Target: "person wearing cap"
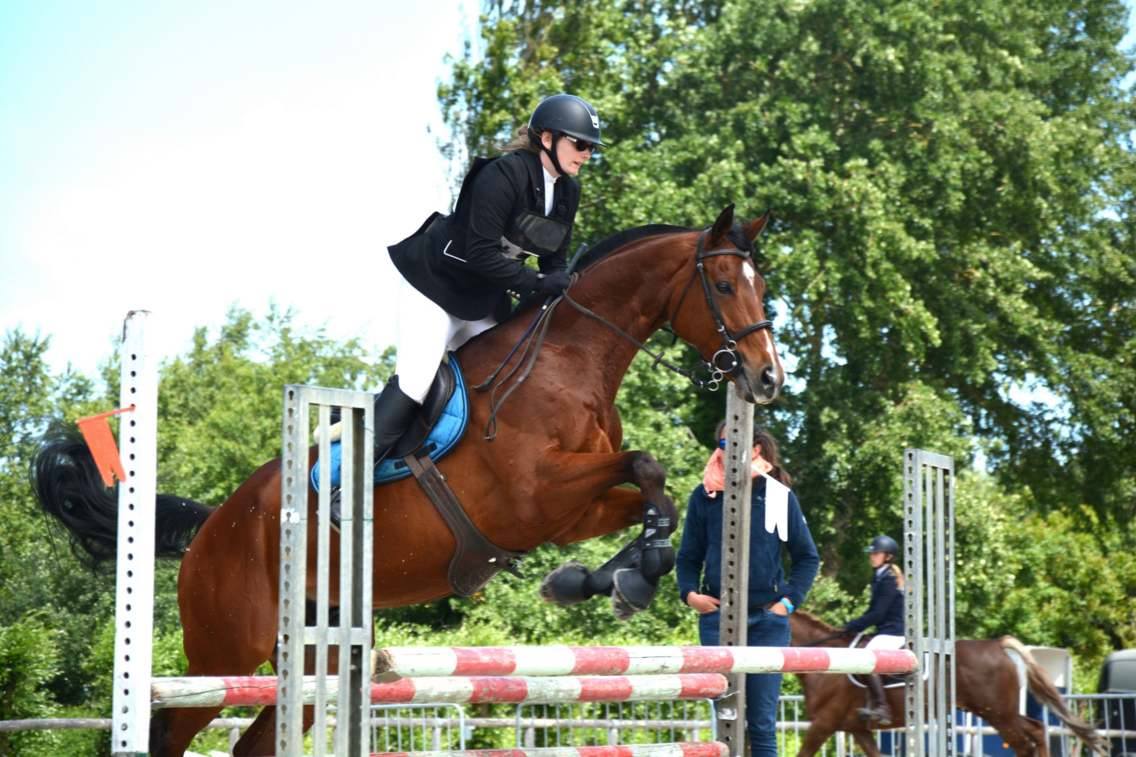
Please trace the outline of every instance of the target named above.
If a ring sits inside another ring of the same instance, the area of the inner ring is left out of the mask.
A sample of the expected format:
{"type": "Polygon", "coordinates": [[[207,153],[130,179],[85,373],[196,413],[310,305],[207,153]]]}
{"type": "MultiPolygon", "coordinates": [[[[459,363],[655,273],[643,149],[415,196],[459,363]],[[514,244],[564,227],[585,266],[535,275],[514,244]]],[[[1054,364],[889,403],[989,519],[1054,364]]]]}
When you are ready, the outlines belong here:
{"type": "Polygon", "coordinates": [[[497,323],[511,312],[510,296],[559,295],[568,287],[567,252],[581,192],[574,178],[601,144],[598,113],[590,103],[574,95],[556,94],[541,101],[526,124],[496,158],[477,158],[464,180],[452,214],[433,213],[414,234],[387,249],[400,277],[397,290],[396,372],[375,401],[375,464],[386,456],[410,424],[427,393],[444,355],[497,323]],[[528,257],[538,258],[538,270],[523,264],[528,257]]]}
{"type": "MultiPolygon", "coordinates": [[[[881,535],[874,538],[865,550],[874,572],[871,587],[871,598],[867,612],[845,624],[844,631],[851,633],[859,633],[874,626],[877,632],[865,647],[869,649],[900,649],[905,647],[905,637],[904,576],[899,566],[895,564],[898,554],[898,544],[890,536],[881,535]]],[[[860,710],[860,714],[866,719],[879,721],[880,725],[889,725],[892,721],[892,715],[883,688],[881,677],[875,673],[868,677],[868,705],[860,710]]]]}
{"type": "MultiPolygon", "coordinates": [[[[751,520],[749,542],[747,640],[749,646],[781,647],[790,644],[789,614],[803,604],[819,569],[819,556],[796,495],[789,489],[793,481],[781,464],[778,445],[773,435],[755,427],[752,460],[751,520]],[[780,488],[787,524],[786,534],[766,531],[766,509],[775,506],[772,491],[780,488]],[[782,567],[782,555],[787,553],[790,563],[788,576],[782,567]]],[[[702,483],[694,489],[689,498],[680,548],[676,556],[677,583],[682,602],[698,613],[699,643],[712,647],[720,643],[721,558],[725,477],[725,421],[717,429],[718,444],[705,466],[702,483]]],[[[781,680],[781,674],[754,674],[746,676],[745,720],[751,755],[777,755],[776,716],[781,680]]]]}

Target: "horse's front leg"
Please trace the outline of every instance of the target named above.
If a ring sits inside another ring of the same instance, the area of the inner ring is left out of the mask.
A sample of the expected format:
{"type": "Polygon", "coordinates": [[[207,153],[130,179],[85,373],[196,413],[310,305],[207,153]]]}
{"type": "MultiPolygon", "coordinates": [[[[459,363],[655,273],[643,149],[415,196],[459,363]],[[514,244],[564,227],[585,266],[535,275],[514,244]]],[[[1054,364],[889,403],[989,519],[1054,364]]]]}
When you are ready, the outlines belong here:
{"type": "Polygon", "coordinates": [[[658,579],[674,567],[674,554],[670,539],[677,522],[677,511],[672,500],[665,493],[665,470],[648,453],[630,452],[617,455],[591,454],[564,455],[554,463],[560,475],[551,477],[568,486],[590,483],[593,487],[606,486],[606,491],[580,491],[591,503],[582,516],[553,538],[554,543],[566,544],[613,532],[638,520],[644,524],[641,534],[595,572],[575,561],[565,564],[548,575],[541,587],[542,596],[547,600],[563,605],[574,604],[600,594],[611,594],[615,614],[623,620],[648,607],[657,590],[658,579]],[[624,481],[639,485],[640,492],[612,487],[624,481]]]}

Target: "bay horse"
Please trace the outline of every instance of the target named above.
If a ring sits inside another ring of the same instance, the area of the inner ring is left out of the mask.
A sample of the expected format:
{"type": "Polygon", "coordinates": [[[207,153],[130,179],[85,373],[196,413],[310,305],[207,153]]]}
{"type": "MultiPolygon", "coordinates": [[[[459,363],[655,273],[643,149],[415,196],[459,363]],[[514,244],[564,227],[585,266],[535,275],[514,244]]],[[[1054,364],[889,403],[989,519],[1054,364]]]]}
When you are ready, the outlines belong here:
{"type": "MultiPolygon", "coordinates": [[[[996,729],[1003,740],[1019,756],[1049,757],[1044,725],[1038,720],[1019,714],[1020,684],[1017,669],[1008,652],[1016,653],[1025,662],[1029,692],[1062,720],[1091,751],[1108,754],[1092,726],[1069,712],[1050,677],[1015,637],[1004,636],[996,640],[955,640],[956,706],[980,717],[996,729]]],[[[798,757],[816,754],[835,731],[848,731],[867,756],[880,757],[870,730],[881,727],[877,721],[866,722],[857,712],[865,705],[865,689],[852,683],[846,675],[809,673],[798,674],[804,693],[806,717],[810,722],[798,752],[798,757]]],[[[847,647],[852,637],[806,611],[798,610],[790,615],[791,645],[799,646],[847,647]]],[[[891,728],[905,728],[905,686],[884,689],[892,715],[891,728]]]]}
{"type": "MultiPolygon", "coordinates": [[[[547,600],[568,605],[598,594],[609,595],[622,613],[645,609],[659,577],[674,566],[669,537],[678,519],[674,503],[664,490],[665,471],[647,451],[621,451],[622,428],[614,402],[621,382],[642,343],[666,324],[702,356],[712,385],[728,377],[741,396],[760,405],[774,400],[785,377],[764,309],[765,281],[755,268],[753,244],[769,217],[737,222],[730,204],[705,231],[660,225],[630,230],[600,244],[579,261],[574,282],[550,317],[538,361],[507,403],[491,412],[486,395],[471,391],[468,433],[438,466],[473,521],[492,543],[522,553],[549,542],[562,546],[643,524],[643,533],[597,572],[571,562],[546,577],[541,593],[547,600]],[[493,415],[498,433],[491,443],[480,435],[493,415]]],[[[217,509],[169,495],[158,495],[157,554],[181,560],[178,597],[189,676],[248,675],[273,658],[277,639],[281,466],[278,458],[261,466],[217,509]]],[[[452,594],[446,571],[455,543],[448,527],[412,478],[376,487],[374,494],[374,608],[392,608],[436,600],[452,594]]],[[[95,561],[114,559],[116,506],[113,490],[105,489],[83,443],[59,438],[45,441],[35,460],[36,490],[42,508],[65,524],[78,554],[95,561]]],[[[465,344],[457,354],[466,376],[488,377],[525,336],[532,307],[465,344]]],[[[150,751],[156,756],[180,755],[220,709],[163,709],[151,720],[150,751]]],[[[275,707],[264,708],[233,749],[236,755],[273,754],[275,707]]],[[[316,519],[317,497],[309,491],[309,519],[316,519]]],[[[337,533],[332,531],[332,565],[338,560],[337,533]]],[[[314,528],[309,535],[309,559],[316,555],[314,528]]],[[[314,570],[309,567],[309,598],[314,598],[314,570]]],[[[304,729],[312,724],[312,707],[305,707],[304,729]]],[[[330,601],[337,603],[337,585],[333,576],[330,601]]]]}

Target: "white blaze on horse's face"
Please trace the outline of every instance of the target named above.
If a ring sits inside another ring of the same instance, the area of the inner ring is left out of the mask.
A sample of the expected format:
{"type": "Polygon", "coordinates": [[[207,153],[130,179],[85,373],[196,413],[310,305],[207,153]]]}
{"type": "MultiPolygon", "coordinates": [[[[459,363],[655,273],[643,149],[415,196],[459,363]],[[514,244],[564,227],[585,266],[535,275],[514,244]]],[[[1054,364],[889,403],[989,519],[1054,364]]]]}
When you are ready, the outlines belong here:
{"type": "Polygon", "coordinates": [[[743,265],[743,271],[745,276],[752,288],[754,286],[756,273],[753,264],[747,260],[743,265]]]}

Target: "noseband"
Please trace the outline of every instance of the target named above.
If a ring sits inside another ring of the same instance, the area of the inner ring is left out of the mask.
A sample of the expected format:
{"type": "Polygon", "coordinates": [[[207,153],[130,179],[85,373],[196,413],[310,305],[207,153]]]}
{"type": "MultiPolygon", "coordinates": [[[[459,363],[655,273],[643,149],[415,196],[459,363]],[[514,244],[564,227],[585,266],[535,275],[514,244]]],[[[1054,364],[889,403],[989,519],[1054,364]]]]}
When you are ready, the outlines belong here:
{"type": "Polygon", "coordinates": [[[740,367],[742,360],[737,351],[738,342],[752,333],[765,329],[772,330],[772,322],[767,319],[752,323],[737,331],[733,331],[727,326],[711,285],[704,261],[709,258],[720,256],[733,256],[752,262],[752,255],[736,247],[705,250],[705,242],[708,232],[704,230],[699,236],[696,244],[695,267],[668,322],[672,324],[680,309],[697,275],[700,279],[704,295],[717,331],[722,339],[722,344],[709,361],[704,361],[703,367],[707,372],[707,378],[701,382],[691,377],[695,384],[715,392],[725,377],[732,374],[740,367]]]}

